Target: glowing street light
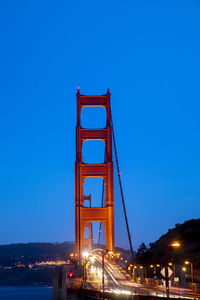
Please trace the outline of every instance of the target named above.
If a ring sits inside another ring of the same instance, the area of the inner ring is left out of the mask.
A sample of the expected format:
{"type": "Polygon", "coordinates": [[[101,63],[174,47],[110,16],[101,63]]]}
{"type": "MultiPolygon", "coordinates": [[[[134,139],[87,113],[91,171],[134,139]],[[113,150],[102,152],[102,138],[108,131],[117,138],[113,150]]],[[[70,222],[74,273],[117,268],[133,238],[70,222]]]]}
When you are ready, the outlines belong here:
{"type": "Polygon", "coordinates": [[[186,266],[187,265],[191,263],[189,261],[185,261],[186,266]]]}
{"type": "Polygon", "coordinates": [[[176,241],[174,243],[173,241],[170,245],[169,243],[169,246],[176,247],[180,247],[180,243],[176,241]]]}

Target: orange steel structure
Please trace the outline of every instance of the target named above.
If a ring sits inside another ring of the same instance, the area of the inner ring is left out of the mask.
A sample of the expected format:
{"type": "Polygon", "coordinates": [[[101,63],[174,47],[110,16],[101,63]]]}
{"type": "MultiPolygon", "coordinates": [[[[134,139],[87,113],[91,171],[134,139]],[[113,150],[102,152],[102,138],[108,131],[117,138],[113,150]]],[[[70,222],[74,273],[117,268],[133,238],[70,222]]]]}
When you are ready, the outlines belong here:
{"type": "Polygon", "coordinates": [[[78,259],[81,257],[84,245],[84,236],[85,228],[88,223],[97,222],[103,223],[105,231],[106,244],[106,248],[111,251],[114,251],[114,201],[113,178],[112,144],[111,112],[110,103],[110,92],[108,90],[106,95],[96,96],[89,96],[81,95],[78,88],[77,95],[77,115],[76,138],[76,151],[75,174],[75,252],[78,259]],[[105,189],[105,207],[84,207],[84,197],[83,192],[84,180],[88,177],[101,177],[104,179],[105,189]],[[83,107],[89,107],[98,107],[96,106],[104,107],[106,111],[107,117],[106,127],[101,129],[87,129],[81,127],[81,111],[83,107]],[[105,162],[101,164],[85,164],[82,160],[82,146],[85,140],[101,140],[105,142],[105,162]]]}
{"type": "MultiPolygon", "coordinates": [[[[85,228],[88,228],[89,234],[88,238],[84,238],[84,246],[87,245],[89,252],[92,251],[93,239],[93,233],[92,226],[92,222],[88,222],[87,224],[86,222],[85,228]]],[[[91,209],[91,194],[88,196],[84,196],[83,199],[84,202],[83,203],[84,206],[85,201],[89,201],[89,206],[91,209]]]]}

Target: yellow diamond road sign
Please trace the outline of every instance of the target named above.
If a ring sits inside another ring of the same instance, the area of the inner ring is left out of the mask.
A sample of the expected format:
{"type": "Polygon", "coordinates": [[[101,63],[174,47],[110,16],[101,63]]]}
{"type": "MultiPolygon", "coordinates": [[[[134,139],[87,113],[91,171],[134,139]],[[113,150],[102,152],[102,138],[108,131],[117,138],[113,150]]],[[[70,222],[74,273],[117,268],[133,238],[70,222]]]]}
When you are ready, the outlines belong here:
{"type": "MultiPolygon", "coordinates": [[[[168,266],[168,277],[170,277],[173,273],[173,272],[168,266]]],[[[161,271],[162,276],[165,277],[166,276],[165,272],[165,268],[164,267],[161,271]]]]}

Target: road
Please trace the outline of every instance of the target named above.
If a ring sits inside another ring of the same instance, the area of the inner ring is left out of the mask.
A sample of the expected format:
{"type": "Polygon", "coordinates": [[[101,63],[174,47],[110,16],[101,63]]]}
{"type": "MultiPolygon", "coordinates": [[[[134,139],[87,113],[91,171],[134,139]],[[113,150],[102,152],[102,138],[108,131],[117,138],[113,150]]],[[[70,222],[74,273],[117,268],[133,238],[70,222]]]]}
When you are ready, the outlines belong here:
{"type": "MultiPolygon", "coordinates": [[[[166,297],[166,288],[161,286],[157,287],[146,286],[139,283],[136,283],[130,280],[130,275],[125,272],[118,264],[110,260],[109,261],[105,256],[104,261],[104,291],[111,292],[119,294],[136,295],[146,295],[155,296],[166,297]]],[[[92,261],[88,264],[86,268],[87,280],[84,287],[102,290],[102,256],[101,252],[96,251],[93,255],[92,261]]],[[[178,288],[174,287],[170,287],[170,295],[174,298],[191,298],[189,299],[200,298],[196,294],[194,298],[194,296],[191,291],[192,290],[178,288]]]]}

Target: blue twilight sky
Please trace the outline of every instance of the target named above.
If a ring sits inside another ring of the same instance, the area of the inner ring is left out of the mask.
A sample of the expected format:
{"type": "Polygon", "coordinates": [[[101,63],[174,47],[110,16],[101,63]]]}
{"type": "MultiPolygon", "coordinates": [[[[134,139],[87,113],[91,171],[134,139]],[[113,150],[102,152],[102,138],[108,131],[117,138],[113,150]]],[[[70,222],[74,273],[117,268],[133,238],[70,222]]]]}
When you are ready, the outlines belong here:
{"type": "MultiPolygon", "coordinates": [[[[110,87],[112,109],[125,197],[133,241],[135,248],[142,241],[147,243],[155,240],[173,226],[188,219],[200,217],[200,59],[200,2],[196,0],[178,0],[82,1],[12,0],[0,0],[0,178],[0,243],[39,241],[55,241],[74,240],[74,175],[76,108],[76,89],[78,85],[82,94],[104,94],[110,87]]],[[[84,110],[83,121],[86,126],[100,125],[104,123],[104,112],[101,108],[100,115],[84,110]]],[[[93,150],[85,144],[84,159],[89,159],[91,154],[101,158],[103,152],[102,143],[93,150]]],[[[89,192],[89,185],[85,192],[89,192]]]]}

